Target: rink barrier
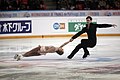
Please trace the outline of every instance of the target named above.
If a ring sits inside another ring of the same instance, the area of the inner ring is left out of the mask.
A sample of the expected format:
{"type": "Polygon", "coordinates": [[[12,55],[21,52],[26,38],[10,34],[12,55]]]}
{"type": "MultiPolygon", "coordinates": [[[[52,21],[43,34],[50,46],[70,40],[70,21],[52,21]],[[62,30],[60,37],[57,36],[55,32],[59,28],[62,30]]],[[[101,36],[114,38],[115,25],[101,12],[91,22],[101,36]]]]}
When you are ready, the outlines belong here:
{"type": "MultiPolygon", "coordinates": [[[[85,15],[84,17],[78,16],[80,17],[38,17],[22,18],[1,18],[0,23],[0,37],[1,39],[18,38],[39,38],[56,37],[70,37],[75,34],[79,31],[81,31],[85,26],[86,28],[86,24],[85,15]]],[[[108,16],[104,17],[100,16],[95,16],[93,22],[99,24],[104,24],[108,23],[109,24],[115,24],[118,26],[115,28],[111,27],[111,29],[101,29],[97,30],[97,34],[99,34],[101,36],[118,36],[120,33],[119,28],[120,30],[119,26],[120,26],[119,20],[120,22],[120,17],[118,16],[108,16]]]]}
{"type": "MultiPolygon", "coordinates": [[[[0,39],[16,39],[29,38],[58,38],[67,37],[71,37],[75,34],[68,34],[64,35],[62,34],[60,35],[33,35],[29,36],[31,35],[27,36],[0,36],[0,39]]],[[[110,37],[115,36],[120,36],[120,34],[97,34],[97,36],[112,36],[110,37]]],[[[86,34],[83,34],[79,37],[86,37],[86,34]]]]}

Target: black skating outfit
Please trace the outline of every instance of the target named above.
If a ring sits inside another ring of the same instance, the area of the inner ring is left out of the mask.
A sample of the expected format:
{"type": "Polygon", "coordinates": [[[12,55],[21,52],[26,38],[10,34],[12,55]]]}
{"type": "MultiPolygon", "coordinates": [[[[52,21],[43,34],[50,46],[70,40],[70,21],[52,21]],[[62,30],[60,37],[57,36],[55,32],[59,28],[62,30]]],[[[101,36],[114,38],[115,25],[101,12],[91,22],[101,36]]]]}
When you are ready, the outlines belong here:
{"type": "Polygon", "coordinates": [[[85,28],[84,28],[73,36],[72,35],[72,39],[76,39],[78,37],[82,34],[86,32],[88,37],[88,39],[82,39],[80,45],[79,43],[68,57],[70,59],[78,52],[80,48],[83,48],[84,52],[83,58],[84,58],[88,57],[86,56],[89,55],[89,50],[88,52],[87,47],[90,47],[91,48],[95,46],[97,41],[96,34],[97,28],[103,28],[112,27],[112,25],[110,24],[96,24],[90,23],[88,27],[87,23],[85,28]]]}

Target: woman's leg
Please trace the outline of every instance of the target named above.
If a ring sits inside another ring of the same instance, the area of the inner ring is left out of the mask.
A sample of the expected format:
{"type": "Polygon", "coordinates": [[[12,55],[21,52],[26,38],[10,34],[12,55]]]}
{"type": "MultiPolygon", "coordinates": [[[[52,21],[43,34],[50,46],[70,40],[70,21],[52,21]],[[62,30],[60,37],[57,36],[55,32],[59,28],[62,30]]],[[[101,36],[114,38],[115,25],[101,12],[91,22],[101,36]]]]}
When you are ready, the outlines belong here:
{"type": "Polygon", "coordinates": [[[29,51],[24,54],[15,54],[14,59],[18,60],[16,61],[21,60],[22,56],[23,57],[36,56],[40,55],[38,52],[38,50],[41,48],[39,46],[29,51]]]}
{"type": "Polygon", "coordinates": [[[39,56],[40,54],[39,55],[38,50],[40,50],[40,47],[39,46],[29,51],[22,55],[24,57],[35,56],[39,56]]]}

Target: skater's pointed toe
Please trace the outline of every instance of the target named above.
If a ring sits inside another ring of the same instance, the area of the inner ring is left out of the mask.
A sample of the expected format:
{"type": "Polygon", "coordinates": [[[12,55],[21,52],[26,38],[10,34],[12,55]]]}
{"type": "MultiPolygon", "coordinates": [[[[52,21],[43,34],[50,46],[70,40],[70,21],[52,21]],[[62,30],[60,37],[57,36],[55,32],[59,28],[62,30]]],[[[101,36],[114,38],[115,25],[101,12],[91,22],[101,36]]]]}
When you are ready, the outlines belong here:
{"type": "Polygon", "coordinates": [[[21,60],[21,57],[23,57],[19,54],[15,54],[14,59],[18,60],[17,61],[21,60]]]}

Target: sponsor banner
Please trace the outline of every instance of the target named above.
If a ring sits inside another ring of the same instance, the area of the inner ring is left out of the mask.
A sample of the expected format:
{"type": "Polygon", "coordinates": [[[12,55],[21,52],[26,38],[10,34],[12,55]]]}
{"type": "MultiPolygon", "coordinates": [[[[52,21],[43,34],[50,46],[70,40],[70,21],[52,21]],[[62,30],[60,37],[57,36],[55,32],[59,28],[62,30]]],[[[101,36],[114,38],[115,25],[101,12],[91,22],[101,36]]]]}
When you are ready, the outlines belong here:
{"type": "Polygon", "coordinates": [[[9,18],[18,17],[19,15],[19,13],[17,12],[0,12],[0,18],[9,18]]]}
{"type": "Polygon", "coordinates": [[[29,12],[29,13],[31,17],[39,17],[37,16],[44,17],[70,17],[83,16],[89,16],[87,15],[96,16],[120,16],[120,10],[105,10],[99,11],[95,10],[85,11],[57,11],[53,10],[55,11],[37,11],[31,12],[33,11],[29,12]]]}
{"type": "Polygon", "coordinates": [[[68,32],[76,32],[81,31],[85,26],[86,28],[86,22],[69,22],[68,25],[68,32]]]}
{"type": "Polygon", "coordinates": [[[18,20],[20,21],[16,20],[18,21],[0,21],[0,34],[5,34],[18,33],[31,33],[32,31],[32,25],[31,27],[32,23],[31,20],[18,20]]]}
{"type": "Polygon", "coordinates": [[[66,23],[62,22],[54,22],[52,25],[51,31],[54,33],[65,33],[67,31],[66,27],[66,23]]]}
{"type": "Polygon", "coordinates": [[[100,11],[96,10],[84,11],[58,11],[52,10],[54,11],[23,11],[15,12],[17,11],[3,12],[5,11],[0,12],[0,18],[4,18],[15,17],[69,17],[84,16],[89,16],[87,15],[96,16],[120,16],[120,10],[104,10],[100,11]]]}
{"type": "MultiPolygon", "coordinates": [[[[86,24],[88,23],[84,22],[68,22],[68,32],[76,32],[81,31],[85,26],[86,28],[86,24]]],[[[92,22],[95,24],[96,24],[96,22],[92,22]]]]}
{"type": "Polygon", "coordinates": [[[54,23],[53,25],[53,29],[56,30],[61,30],[65,29],[65,23],[54,23]]]}

